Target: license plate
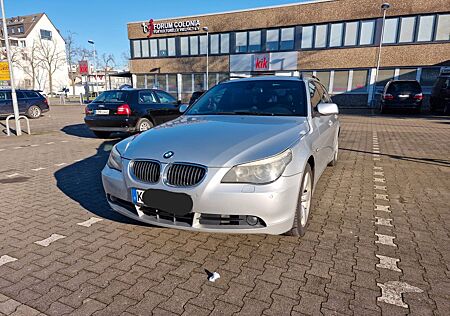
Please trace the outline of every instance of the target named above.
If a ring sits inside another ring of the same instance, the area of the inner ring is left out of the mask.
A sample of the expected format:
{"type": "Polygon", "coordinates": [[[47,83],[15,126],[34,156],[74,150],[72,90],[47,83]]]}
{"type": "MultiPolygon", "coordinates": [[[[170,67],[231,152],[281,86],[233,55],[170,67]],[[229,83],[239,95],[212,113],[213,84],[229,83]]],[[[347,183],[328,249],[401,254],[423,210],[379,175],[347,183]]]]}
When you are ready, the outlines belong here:
{"type": "Polygon", "coordinates": [[[402,99],[409,98],[410,96],[411,95],[403,94],[402,95],[398,95],[398,97],[402,99]]]}
{"type": "Polygon", "coordinates": [[[145,191],[133,188],[131,192],[132,198],[133,205],[134,204],[144,204],[143,199],[143,195],[145,191]]]}
{"type": "Polygon", "coordinates": [[[95,113],[97,115],[109,115],[109,110],[95,110],[94,114],[95,113]]]}

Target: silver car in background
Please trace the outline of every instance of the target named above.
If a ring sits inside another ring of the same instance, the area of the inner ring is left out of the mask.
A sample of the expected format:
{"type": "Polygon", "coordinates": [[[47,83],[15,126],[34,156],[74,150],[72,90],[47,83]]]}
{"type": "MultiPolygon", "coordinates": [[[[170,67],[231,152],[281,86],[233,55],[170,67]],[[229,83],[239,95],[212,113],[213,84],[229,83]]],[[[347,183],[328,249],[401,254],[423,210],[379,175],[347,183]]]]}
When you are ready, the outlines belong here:
{"type": "Polygon", "coordinates": [[[287,234],[304,236],[310,211],[311,199],[316,183],[327,166],[336,164],[338,153],[338,138],[340,126],[337,105],[333,103],[319,81],[313,78],[283,77],[270,76],[233,80],[216,85],[189,107],[183,106],[179,110],[185,113],[178,118],[136,136],[125,139],[113,147],[107,164],[101,173],[108,203],[116,211],[135,220],[160,226],[210,232],[287,234]]]}

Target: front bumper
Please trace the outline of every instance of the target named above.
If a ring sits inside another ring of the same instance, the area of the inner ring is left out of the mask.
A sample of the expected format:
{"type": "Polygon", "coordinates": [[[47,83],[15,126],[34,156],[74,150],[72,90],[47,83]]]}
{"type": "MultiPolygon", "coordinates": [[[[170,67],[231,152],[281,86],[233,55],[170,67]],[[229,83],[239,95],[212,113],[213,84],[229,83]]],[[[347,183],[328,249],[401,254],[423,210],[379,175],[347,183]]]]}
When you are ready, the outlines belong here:
{"type": "Polygon", "coordinates": [[[302,174],[298,174],[288,177],[282,177],[273,183],[265,185],[231,184],[223,184],[219,182],[228,170],[227,168],[209,168],[205,179],[197,187],[185,188],[170,187],[161,182],[151,185],[138,182],[131,177],[128,171],[128,163],[124,162],[124,173],[105,166],[102,172],[102,179],[109,205],[116,211],[126,216],[139,221],[159,226],[207,232],[249,233],[282,234],[292,228],[302,174]],[[159,216],[152,213],[144,212],[132,204],[131,188],[146,189],[161,189],[174,192],[182,192],[190,195],[193,201],[193,212],[186,218],[177,218],[166,214],[159,216]],[[256,216],[259,220],[257,225],[251,226],[244,220],[248,216],[256,216]],[[243,219],[239,221],[227,220],[230,216],[243,219]],[[205,220],[205,218],[215,218],[216,220],[205,220]]]}

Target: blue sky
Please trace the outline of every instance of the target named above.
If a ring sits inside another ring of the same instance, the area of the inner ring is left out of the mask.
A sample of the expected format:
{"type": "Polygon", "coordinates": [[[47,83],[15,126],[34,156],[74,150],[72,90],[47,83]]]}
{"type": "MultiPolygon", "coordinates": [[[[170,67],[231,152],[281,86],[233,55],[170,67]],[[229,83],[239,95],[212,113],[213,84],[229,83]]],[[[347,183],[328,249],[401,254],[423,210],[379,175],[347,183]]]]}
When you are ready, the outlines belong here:
{"type": "Polygon", "coordinates": [[[225,1],[215,0],[172,0],[168,1],[134,0],[123,1],[111,0],[78,0],[74,1],[66,0],[4,0],[7,17],[32,14],[42,12],[46,13],[63,35],[70,31],[75,33],[75,40],[79,46],[89,47],[86,40],[91,39],[95,40],[98,54],[107,53],[114,53],[118,65],[123,62],[121,55],[129,50],[126,27],[127,22],[173,17],[225,11],[300,2],[303,0],[229,0],[225,1]]]}

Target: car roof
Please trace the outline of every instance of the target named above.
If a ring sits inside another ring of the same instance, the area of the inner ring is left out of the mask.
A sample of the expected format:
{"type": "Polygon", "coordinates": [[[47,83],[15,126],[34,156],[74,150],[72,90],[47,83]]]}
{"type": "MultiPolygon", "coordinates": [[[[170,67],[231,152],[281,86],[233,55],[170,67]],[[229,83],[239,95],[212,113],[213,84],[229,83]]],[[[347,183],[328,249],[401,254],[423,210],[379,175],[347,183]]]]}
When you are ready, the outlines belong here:
{"type": "Polygon", "coordinates": [[[299,77],[291,76],[279,76],[271,75],[269,76],[258,76],[254,77],[242,78],[231,80],[230,80],[223,83],[237,82],[256,81],[271,81],[275,80],[280,81],[303,81],[303,79],[299,77]]]}

